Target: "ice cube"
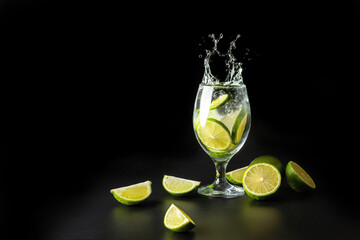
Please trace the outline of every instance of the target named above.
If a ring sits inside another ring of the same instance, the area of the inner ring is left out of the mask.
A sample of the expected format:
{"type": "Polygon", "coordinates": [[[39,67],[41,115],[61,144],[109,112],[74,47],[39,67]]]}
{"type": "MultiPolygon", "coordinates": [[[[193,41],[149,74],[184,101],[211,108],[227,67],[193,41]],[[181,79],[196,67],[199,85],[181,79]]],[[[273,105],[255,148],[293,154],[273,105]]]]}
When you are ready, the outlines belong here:
{"type": "Polygon", "coordinates": [[[225,104],[218,108],[218,113],[221,115],[228,115],[235,111],[240,109],[241,107],[241,101],[238,99],[235,98],[228,100],[225,104]]]}

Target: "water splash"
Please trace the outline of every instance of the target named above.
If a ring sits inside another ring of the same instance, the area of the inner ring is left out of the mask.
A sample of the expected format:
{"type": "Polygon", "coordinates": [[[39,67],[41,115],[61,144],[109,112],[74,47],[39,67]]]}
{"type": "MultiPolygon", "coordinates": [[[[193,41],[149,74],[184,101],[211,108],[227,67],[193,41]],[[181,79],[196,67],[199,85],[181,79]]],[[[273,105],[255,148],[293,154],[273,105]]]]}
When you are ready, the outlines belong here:
{"type": "Polygon", "coordinates": [[[204,59],[204,65],[205,69],[203,78],[202,82],[207,85],[239,85],[243,83],[241,62],[237,62],[235,57],[232,52],[236,47],[236,42],[240,35],[239,33],[232,42],[231,40],[228,51],[225,53],[221,53],[218,49],[218,45],[219,41],[223,38],[223,34],[221,32],[218,38],[215,37],[215,34],[209,34],[209,38],[212,38],[213,46],[212,50],[206,50],[206,55],[204,59]],[[211,69],[216,70],[215,72],[212,72],[211,69]]]}

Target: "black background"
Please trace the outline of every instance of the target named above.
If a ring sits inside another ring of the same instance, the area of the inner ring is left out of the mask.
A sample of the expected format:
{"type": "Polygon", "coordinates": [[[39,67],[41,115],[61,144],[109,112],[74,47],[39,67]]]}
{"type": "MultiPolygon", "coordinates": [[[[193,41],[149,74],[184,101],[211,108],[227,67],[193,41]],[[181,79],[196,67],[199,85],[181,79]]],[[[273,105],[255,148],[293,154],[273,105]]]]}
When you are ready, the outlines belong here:
{"type": "MultiPolygon", "coordinates": [[[[252,109],[252,127],[247,143],[244,147],[244,161],[249,162],[255,157],[265,153],[280,156],[283,163],[295,159],[314,176],[321,192],[334,194],[345,205],[352,203],[345,192],[352,189],[351,183],[357,179],[352,165],[356,164],[356,88],[359,78],[359,53],[360,5],[358,1],[303,1],[280,3],[269,2],[205,3],[201,5],[178,3],[140,3],[128,4],[97,1],[91,2],[67,1],[23,1],[9,0],[0,2],[1,57],[2,61],[1,85],[3,128],[3,136],[13,143],[2,147],[1,164],[2,189],[1,210],[4,229],[21,228],[28,237],[39,236],[46,221],[35,216],[64,202],[60,211],[76,197],[85,195],[92,182],[107,182],[107,176],[115,176],[114,167],[130,180],[118,184],[125,185],[138,181],[135,169],[142,173],[146,170],[157,173],[172,159],[183,159],[183,165],[190,165],[196,155],[206,159],[195,139],[192,128],[192,110],[196,92],[203,73],[203,59],[198,57],[211,47],[208,33],[225,34],[219,46],[224,49],[237,33],[242,34],[236,45],[239,52],[249,49],[249,59],[244,60],[244,81],[247,87],[252,109]],[[126,163],[138,160],[139,165],[126,163]],[[347,185],[339,179],[347,179],[347,185]]],[[[188,170],[189,176],[196,171],[188,170]]]]}

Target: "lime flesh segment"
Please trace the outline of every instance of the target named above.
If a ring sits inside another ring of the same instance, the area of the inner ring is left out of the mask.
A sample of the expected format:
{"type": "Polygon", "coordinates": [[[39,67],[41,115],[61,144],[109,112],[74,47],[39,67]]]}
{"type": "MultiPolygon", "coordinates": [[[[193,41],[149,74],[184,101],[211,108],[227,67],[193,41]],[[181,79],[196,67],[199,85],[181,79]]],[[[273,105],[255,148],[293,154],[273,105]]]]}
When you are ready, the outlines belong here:
{"type": "Polygon", "coordinates": [[[237,185],[241,185],[242,183],[242,179],[245,172],[248,167],[249,166],[245,166],[245,167],[234,170],[226,173],[226,177],[229,182],[237,185]]]}
{"type": "Polygon", "coordinates": [[[224,124],[217,120],[212,118],[208,118],[206,121],[205,125],[203,126],[199,123],[196,128],[198,137],[201,141],[210,151],[217,152],[225,151],[230,145],[231,143],[231,137],[229,131],[224,124]]]}
{"type": "Polygon", "coordinates": [[[270,164],[264,163],[259,163],[248,167],[248,168],[245,172],[242,180],[244,189],[247,194],[254,199],[261,200],[265,199],[276,192],[280,186],[281,182],[281,175],[278,169],[274,166],[270,164]]]}
{"type": "Polygon", "coordinates": [[[173,231],[178,232],[185,232],[191,230],[194,226],[195,228],[195,224],[191,218],[184,212],[172,203],[171,205],[167,211],[164,218],[164,223],[165,227],[173,231]]]}
{"type": "Polygon", "coordinates": [[[298,192],[303,192],[312,190],[316,188],[315,182],[313,180],[307,173],[307,172],[296,163],[290,160],[286,167],[286,179],[289,186],[294,190],[298,192]]]}
{"type": "Polygon", "coordinates": [[[190,180],[182,178],[172,176],[164,175],[162,183],[165,190],[171,194],[175,196],[181,196],[186,195],[191,193],[200,185],[199,181],[190,180]]]}
{"type": "Polygon", "coordinates": [[[223,94],[225,95],[222,95],[213,101],[211,102],[210,106],[210,110],[216,109],[223,105],[224,104],[229,100],[229,95],[227,94],[223,94]]]}
{"type": "Polygon", "coordinates": [[[240,141],[246,125],[248,113],[247,112],[244,108],[242,108],[237,117],[234,123],[232,130],[232,140],[234,144],[238,144],[240,141]]]}
{"type": "Polygon", "coordinates": [[[116,200],[123,204],[128,205],[132,205],[140,203],[147,199],[151,194],[152,191],[151,186],[151,181],[148,181],[140,183],[131,185],[124,187],[117,188],[110,191],[112,193],[116,200]]]}

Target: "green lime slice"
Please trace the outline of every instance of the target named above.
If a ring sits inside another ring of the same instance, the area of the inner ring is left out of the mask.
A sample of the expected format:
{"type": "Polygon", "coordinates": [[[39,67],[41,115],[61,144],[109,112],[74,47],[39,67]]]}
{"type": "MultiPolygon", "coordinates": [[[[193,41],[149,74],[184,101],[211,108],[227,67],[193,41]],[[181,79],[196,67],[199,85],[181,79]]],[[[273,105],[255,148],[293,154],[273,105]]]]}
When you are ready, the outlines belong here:
{"type": "Polygon", "coordinates": [[[191,230],[195,225],[194,221],[183,211],[173,204],[171,204],[171,205],[167,211],[164,218],[164,223],[165,227],[173,231],[178,232],[185,232],[191,230]]]}
{"type": "Polygon", "coordinates": [[[242,183],[242,179],[245,172],[248,167],[249,166],[245,166],[245,167],[234,170],[226,173],[226,177],[229,182],[237,185],[241,185],[242,183]]]}
{"type": "Polygon", "coordinates": [[[116,200],[123,204],[128,205],[132,205],[137,204],[142,202],[150,196],[152,191],[151,185],[152,181],[146,181],[144,182],[114,189],[113,188],[110,192],[112,193],[116,200]]]}
{"type": "Polygon", "coordinates": [[[251,197],[258,200],[262,200],[267,198],[276,192],[280,186],[281,182],[281,175],[278,169],[274,166],[270,164],[266,163],[259,163],[248,167],[244,174],[242,182],[245,192],[251,197]]]}
{"type": "Polygon", "coordinates": [[[199,138],[204,145],[211,151],[215,152],[219,152],[227,150],[231,143],[231,137],[229,131],[224,124],[217,120],[212,118],[208,118],[206,121],[205,125],[203,126],[199,123],[197,126],[196,131],[199,138]]]}
{"type": "Polygon", "coordinates": [[[289,161],[286,167],[286,179],[289,186],[294,190],[298,192],[302,192],[314,190],[316,187],[315,183],[311,177],[307,174],[307,172],[296,163],[292,161],[289,161]]]}
{"type": "Polygon", "coordinates": [[[210,110],[213,110],[218,108],[224,104],[229,100],[229,95],[227,94],[223,94],[225,95],[222,95],[213,101],[211,102],[210,106],[210,110]]]}
{"type": "Polygon", "coordinates": [[[235,145],[239,143],[243,134],[246,125],[248,113],[244,108],[242,108],[237,117],[234,123],[232,130],[232,140],[235,145]]]}
{"type": "MultiPolygon", "coordinates": [[[[204,117],[207,119],[208,118],[219,119],[219,116],[216,110],[214,111],[209,111],[208,115],[204,117]]],[[[200,121],[200,115],[199,113],[194,121],[194,124],[195,130],[197,125],[200,121]]],[[[223,122],[222,119],[221,122],[223,122]]]]}
{"type": "Polygon", "coordinates": [[[272,165],[276,167],[280,172],[282,175],[284,172],[284,168],[282,164],[279,159],[274,156],[270,155],[263,155],[256,158],[252,161],[250,162],[249,166],[259,163],[267,163],[272,165]]]}
{"type": "Polygon", "coordinates": [[[198,124],[200,121],[200,115],[198,115],[194,121],[194,123],[193,123],[196,130],[198,124]]]}
{"type": "Polygon", "coordinates": [[[193,192],[200,185],[199,181],[190,180],[182,178],[172,176],[164,175],[162,183],[163,186],[166,191],[175,196],[181,196],[189,194],[193,192]]]}
{"type": "MultiPolygon", "coordinates": [[[[235,110],[230,114],[223,115],[219,114],[216,116],[211,118],[219,119],[217,120],[221,121],[229,130],[233,130],[232,129],[239,114],[240,110],[239,108],[239,110],[235,110]]],[[[216,112],[218,111],[213,111],[216,112]]]]}

